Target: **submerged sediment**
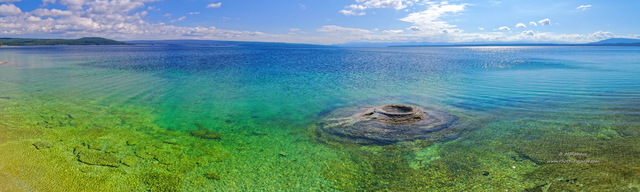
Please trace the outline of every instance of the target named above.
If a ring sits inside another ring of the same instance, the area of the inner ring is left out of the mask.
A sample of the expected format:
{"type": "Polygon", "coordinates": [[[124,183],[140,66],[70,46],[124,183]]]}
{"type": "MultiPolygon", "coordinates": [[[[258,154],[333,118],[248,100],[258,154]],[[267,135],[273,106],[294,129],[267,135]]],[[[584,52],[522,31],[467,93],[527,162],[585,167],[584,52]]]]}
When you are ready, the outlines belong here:
{"type": "Polygon", "coordinates": [[[328,114],[325,119],[318,123],[318,133],[321,138],[332,141],[362,144],[388,144],[403,141],[407,141],[420,139],[439,140],[445,140],[450,138],[454,138],[460,133],[461,129],[450,127],[458,119],[454,116],[440,111],[433,110],[429,110],[415,106],[403,104],[391,104],[371,107],[350,107],[337,109],[328,114]]]}

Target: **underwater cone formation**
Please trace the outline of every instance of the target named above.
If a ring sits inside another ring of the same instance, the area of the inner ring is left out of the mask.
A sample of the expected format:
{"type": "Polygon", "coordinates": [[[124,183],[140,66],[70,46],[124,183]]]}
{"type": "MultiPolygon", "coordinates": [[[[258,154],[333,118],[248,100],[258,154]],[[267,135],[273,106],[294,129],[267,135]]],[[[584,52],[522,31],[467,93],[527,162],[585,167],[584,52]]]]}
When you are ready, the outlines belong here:
{"type": "Polygon", "coordinates": [[[457,119],[453,116],[445,113],[433,110],[428,110],[415,106],[403,104],[391,104],[371,107],[352,107],[336,109],[328,114],[326,118],[317,124],[319,138],[326,139],[332,141],[362,144],[389,144],[401,141],[408,141],[420,139],[441,140],[452,138],[459,134],[458,129],[449,129],[450,125],[457,119]]]}

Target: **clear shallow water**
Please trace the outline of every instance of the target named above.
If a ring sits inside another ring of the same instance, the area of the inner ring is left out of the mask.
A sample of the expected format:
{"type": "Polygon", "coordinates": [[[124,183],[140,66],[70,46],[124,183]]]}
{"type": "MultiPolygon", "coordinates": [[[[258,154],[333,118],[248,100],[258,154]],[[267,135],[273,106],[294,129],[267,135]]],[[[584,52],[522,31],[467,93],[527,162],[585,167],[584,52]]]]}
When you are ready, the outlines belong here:
{"type": "MultiPolygon", "coordinates": [[[[380,190],[404,191],[427,190],[598,190],[605,189],[628,190],[639,189],[640,177],[638,171],[640,111],[640,47],[462,47],[406,48],[192,47],[138,46],[84,46],[80,47],[32,47],[0,49],[0,60],[9,62],[0,66],[0,115],[8,121],[0,125],[7,129],[44,129],[46,133],[29,139],[47,141],[69,155],[70,167],[79,170],[79,175],[125,172],[121,177],[139,181],[124,189],[190,190],[335,190],[339,191],[380,190]],[[341,107],[378,105],[390,103],[407,103],[444,111],[457,116],[462,124],[473,128],[456,139],[439,143],[407,142],[383,146],[362,146],[323,142],[315,139],[314,124],[330,111],[341,107]],[[118,167],[84,165],[76,145],[115,156],[118,167]],[[223,135],[220,140],[206,140],[190,136],[189,130],[206,129],[223,135]],[[97,127],[104,129],[94,137],[77,136],[97,127]],[[174,160],[163,160],[153,150],[159,150],[174,160]],[[96,149],[88,143],[96,140],[104,147],[96,149]],[[157,182],[161,180],[170,180],[174,188],[157,182]],[[132,140],[142,140],[143,145],[128,145],[132,140]],[[136,159],[136,165],[127,165],[126,159],[136,159]],[[147,158],[139,153],[145,150],[154,157],[147,158]],[[216,173],[216,178],[204,177],[209,173],[216,173]],[[119,146],[117,150],[108,151],[109,146],[119,146]],[[66,133],[77,138],[65,138],[66,133]],[[609,174],[606,181],[601,173],[609,174]],[[580,155],[558,155],[564,153],[580,155]]],[[[22,181],[18,171],[4,170],[22,181]]]]}

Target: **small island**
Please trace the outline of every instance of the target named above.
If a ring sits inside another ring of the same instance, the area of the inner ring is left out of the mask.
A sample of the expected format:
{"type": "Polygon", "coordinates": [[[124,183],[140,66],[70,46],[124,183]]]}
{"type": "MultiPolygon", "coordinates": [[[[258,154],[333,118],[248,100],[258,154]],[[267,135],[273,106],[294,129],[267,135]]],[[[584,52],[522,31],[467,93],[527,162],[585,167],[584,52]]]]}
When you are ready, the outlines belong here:
{"type": "Polygon", "coordinates": [[[0,38],[0,46],[40,46],[61,45],[129,45],[126,43],[122,42],[104,38],[96,37],[83,37],[85,38],[73,39],[46,39],[24,38],[0,38]]]}

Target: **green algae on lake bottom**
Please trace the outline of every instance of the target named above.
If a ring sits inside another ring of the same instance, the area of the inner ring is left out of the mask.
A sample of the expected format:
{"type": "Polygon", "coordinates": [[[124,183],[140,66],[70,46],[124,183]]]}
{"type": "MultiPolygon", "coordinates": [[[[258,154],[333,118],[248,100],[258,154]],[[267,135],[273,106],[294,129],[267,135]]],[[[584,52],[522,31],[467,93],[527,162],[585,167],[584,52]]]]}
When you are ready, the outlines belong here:
{"type": "MultiPolygon", "coordinates": [[[[60,153],[68,155],[69,163],[81,175],[101,177],[118,172],[129,174],[116,174],[129,180],[131,190],[143,185],[152,190],[222,189],[235,190],[261,188],[247,183],[241,186],[228,184],[245,182],[260,183],[260,180],[245,180],[257,171],[267,172],[280,182],[289,180],[289,183],[268,183],[273,186],[296,190],[296,183],[306,178],[278,174],[287,171],[278,166],[271,168],[265,167],[287,162],[286,168],[296,164],[305,164],[292,172],[317,170],[322,177],[301,189],[316,189],[349,191],[358,190],[383,190],[406,191],[437,189],[442,190],[534,190],[539,188],[562,190],[599,189],[633,189],[633,185],[617,187],[617,182],[633,182],[625,178],[637,176],[632,165],[614,158],[637,154],[638,150],[620,145],[638,139],[609,142],[623,137],[604,140],[586,135],[550,131],[560,126],[532,124],[525,121],[519,124],[497,121],[488,124],[476,134],[466,134],[455,140],[437,144],[422,141],[406,142],[383,146],[329,145],[330,152],[322,144],[309,141],[304,132],[296,133],[304,144],[281,143],[285,146],[292,144],[297,147],[305,146],[306,150],[293,152],[288,147],[268,151],[269,147],[254,149],[253,145],[278,139],[245,133],[238,136],[230,135],[237,143],[216,143],[224,140],[212,140],[207,144],[203,140],[184,133],[148,128],[142,131],[126,132],[118,128],[92,129],[84,130],[64,125],[52,128],[36,125],[33,129],[45,129],[49,133],[44,135],[60,153]],[[572,160],[573,156],[557,156],[562,152],[586,153],[586,159],[599,161],[592,163],[550,163],[551,160],[572,160]],[[97,164],[84,161],[77,150],[84,150],[99,156],[108,154],[109,158],[91,157],[98,158],[97,164]],[[272,153],[261,157],[269,163],[254,167],[247,159],[259,153],[272,153]],[[530,136],[528,132],[520,134],[521,130],[544,133],[539,135],[540,139],[517,139],[530,136]],[[226,168],[243,169],[245,174],[234,173],[226,168]],[[260,142],[253,143],[245,137],[260,137],[260,142]],[[317,157],[317,149],[332,155],[317,157]],[[603,171],[609,173],[606,179],[600,175],[603,171]],[[163,142],[171,137],[176,143],[163,142]],[[512,131],[497,132],[496,129],[507,129],[512,131]],[[133,163],[125,161],[126,158],[134,158],[133,163]],[[600,149],[589,149],[595,146],[607,147],[600,149]],[[513,132],[512,126],[521,127],[513,132]],[[223,186],[211,182],[224,182],[223,186]],[[283,157],[280,153],[290,154],[283,157]]],[[[153,124],[126,122],[126,127],[153,126],[153,124]]],[[[67,112],[72,114],[83,107],[66,106],[67,112]]],[[[78,123],[83,125],[84,118],[77,118],[78,123]]],[[[95,126],[100,126],[101,122],[92,121],[95,126]]],[[[95,120],[86,115],[88,121],[95,120]]],[[[292,137],[290,131],[285,137],[292,137]]],[[[137,117],[146,116],[137,113],[137,117]]],[[[261,189],[270,189],[266,185],[261,189]]]]}

